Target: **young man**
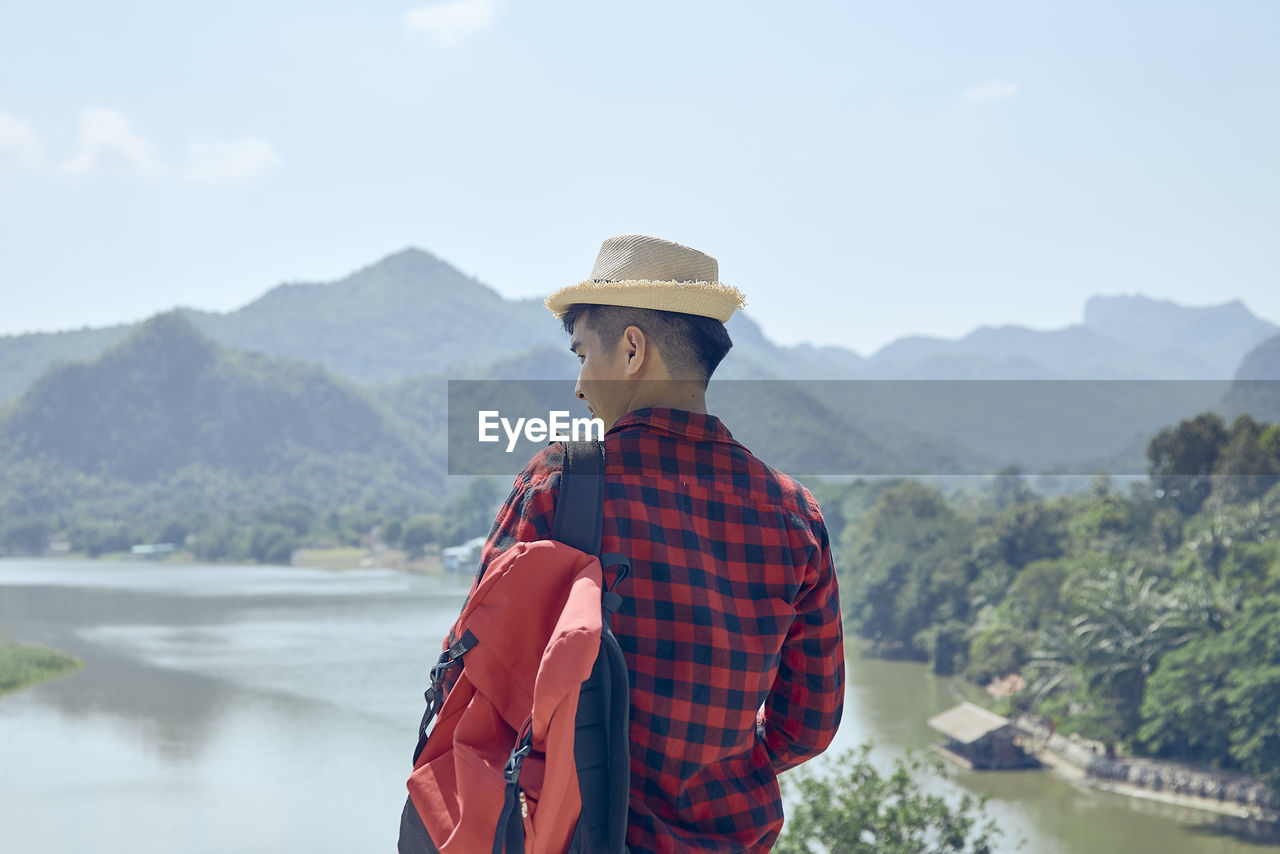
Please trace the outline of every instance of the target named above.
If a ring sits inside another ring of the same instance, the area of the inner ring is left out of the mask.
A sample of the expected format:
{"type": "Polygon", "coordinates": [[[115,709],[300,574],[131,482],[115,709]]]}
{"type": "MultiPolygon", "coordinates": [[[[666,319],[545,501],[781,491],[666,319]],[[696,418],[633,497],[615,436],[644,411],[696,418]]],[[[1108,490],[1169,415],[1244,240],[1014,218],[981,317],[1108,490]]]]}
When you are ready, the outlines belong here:
{"type": "MultiPolygon", "coordinates": [[[[627,844],[632,853],[768,851],[784,822],[776,774],[824,751],[841,718],[844,683],[841,616],[827,532],[818,505],[808,490],[753,456],[706,407],[705,393],[710,376],[732,345],[723,323],[745,302],[738,289],[719,283],[716,259],[679,244],[639,234],[605,240],[590,279],[553,293],[545,302],[571,335],[570,348],[582,364],[575,392],[604,423],[606,472],[602,551],[630,557],[631,573],[618,589],[625,602],[612,621],[631,676],[631,800],[627,844]]],[[[549,537],[561,474],[562,448],[557,442],[536,455],[518,476],[481,553],[481,571],[513,543],[549,537]]]]}

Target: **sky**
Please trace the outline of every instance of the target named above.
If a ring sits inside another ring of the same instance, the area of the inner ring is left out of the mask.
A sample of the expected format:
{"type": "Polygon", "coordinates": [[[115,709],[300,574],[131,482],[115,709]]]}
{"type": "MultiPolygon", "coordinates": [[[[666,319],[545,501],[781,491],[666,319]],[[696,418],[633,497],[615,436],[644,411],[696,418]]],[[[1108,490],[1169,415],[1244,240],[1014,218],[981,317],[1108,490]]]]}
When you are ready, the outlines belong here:
{"type": "Polygon", "coordinates": [[[762,2],[502,0],[170,3],[0,2],[0,335],[133,321],[178,305],[226,312],[283,282],[335,280],[409,245],[426,249],[510,297],[539,296],[586,277],[605,237],[637,231],[675,240],[717,256],[722,279],[747,293],[747,313],[778,343],[838,344],[866,354],[907,333],[957,337],[983,324],[1059,328],[1079,321],[1089,295],[1138,293],[1198,306],[1240,299],[1257,315],[1280,324],[1280,57],[1280,2],[1198,2],[762,2]]]}

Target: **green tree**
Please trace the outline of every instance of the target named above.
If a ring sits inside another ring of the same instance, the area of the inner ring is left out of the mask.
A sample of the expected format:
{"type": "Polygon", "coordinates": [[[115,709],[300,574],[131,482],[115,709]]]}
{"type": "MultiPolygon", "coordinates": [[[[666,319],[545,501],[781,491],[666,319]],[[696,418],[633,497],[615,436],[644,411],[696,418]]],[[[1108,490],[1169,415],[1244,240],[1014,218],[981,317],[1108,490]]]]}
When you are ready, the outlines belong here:
{"type": "Polygon", "coordinates": [[[227,522],[214,525],[197,534],[191,549],[197,558],[204,561],[243,560],[250,556],[250,546],[248,537],[240,526],[227,522]]]}
{"type": "Polygon", "coordinates": [[[1220,566],[1221,588],[1231,593],[1223,593],[1224,598],[1234,594],[1241,602],[1273,593],[1280,593],[1280,540],[1270,539],[1264,542],[1242,542],[1234,544],[1227,552],[1220,566]]]}
{"type": "Polygon", "coordinates": [[[382,538],[384,543],[388,546],[393,548],[399,545],[404,529],[402,521],[398,518],[393,518],[385,523],[382,530],[382,538]]]}
{"type": "Polygon", "coordinates": [[[966,676],[973,681],[985,684],[994,678],[1021,671],[1028,660],[1036,636],[1034,632],[1012,625],[997,618],[993,622],[977,632],[970,644],[966,676]]]}
{"type": "Polygon", "coordinates": [[[1048,621],[1063,614],[1062,588],[1070,572],[1069,562],[1062,560],[1036,560],[1029,564],[1016,578],[1010,589],[1008,600],[1011,611],[1017,617],[1017,624],[1031,630],[1037,630],[1048,621]]]}
{"type": "Polygon", "coordinates": [[[1206,413],[1181,421],[1176,427],[1161,429],[1150,441],[1147,448],[1150,475],[1154,484],[1188,516],[1198,510],[1210,493],[1212,484],[1210,476],[1228,439],[1228,433],[1220,416],[1213,413],[1206,413]]]}
{"type": "Polygon", "coordinates": [[[1131,563],[1123,566],[1112,565],[1078,583],[1073,598],[1078,614],[1070,622],[1084,655],[1081,662],[1089,691],[1108,708],[1102,718],[1116,717],[1107,728],[1123,740],[1135,732],[1140,722],[1139,712],[1148,679],[1164,655],[1202,634],[1213,622],[1220,620],[1208,584],[1186,581],[1170,587],[1143,565],[1131,563]]]}
{"type": "Polygon", "coordinates": [[[442,543],[446,545],[456,545],[478,536],[484,536],[491,528],[498,505],[502,499],[501,488],[495,478],[487,476],[477,476],[469,482],[464,492],[450,503],[443,512],[442,543]]]}
{"type": "Polygon", "coordinates": [[[1064,619],[1046,624],[1039,633],[1037,643],[1031,652],[1026,668],[1030,696],[1033,707],[1039,707],[1056,694],[1071,695],[1078,693],[1083,682],[1082,675],[1087,653],[1077,634],[1064,619]]]}
{"type": "Polygon", "coordinates": [[[937,491],[915,482],[903,482],[885,490],[851,532],[854,540],[846,550],[848,566],[858,569],[847,576],[849,616],[862,635],[875,641],[881,652],[928,657],[925,632],[935,623],[969,618],[969,586],[978,573],[972,558],[972,523],[958,515],[937,491]]]}
{"type": "Polygon", "coordinates": [[[258,515],[258,520],[263,523],[281,526],[289,529],[295,537],[303,537],[310,531],[315,519],[315,509],[302,501],[292,500],[262,509],[258,515]]]}
{"type": "Polygon", "coordinates": [[[177,545],[180,549],[185,543],[188,532],[187,526],[180,522],[175,520],[168,522],[160,533],[157,542],[162,543],[171,543],[177,545]]]}
{"type": "Polygon", "coordinates": [[[1167,655],[1150,679],[1148,694],[1142,706],[1143,723],[1138,736],[1156,754],[1206,761],[1234,767],[1263,778],[1275,791],[1280,792],[1280,661],[1280,595],[1274,594],[1248,602],[1243,610],[1223,632],[1203,637],[1167,655]]]}
{"type": "Polygon", "coordinates": [[[941,768],[937,761],[927,765],[918,755],[897,761],[890,776],[881,775],[869,761],[870,745],[863,744],[857,751],[850,750],[829,764],[837,770],[822,776],[807,765],[786,773],[782,783],[798,804],[788,817],[783,833],[773,850],[779,854],[926,854],[991,854],[1000,831],[986,812],[986,798],[966,794],[951,800],[922,791],[919,781],[927,770],[941,768]]]}
{"type": "Polygon", "coordinates": [[[254,527],[250,536],[249,552],[251,557],[259,563],[288,565],[291,561],[292,552],[298,546],[293,533],[290,529],[278,524],[267,524],[254,527]]]}
{"type": "Polygon", "coordinates": [[[990,494],[997,510],[1003,511],[1017,504],[1034,500],[1035,494],[1027,485],[1020,467],[1013,465],[1003,469],[995,475],[990,486],[990,494]]]}
{"type": "Polygon", "coordinates": [[[1034,561],[1058,558],[1065,553],[1066,533],[1064,504],[1037,502],[1026,502],[1017,506],[999,520],[997,530],[1003,559],[1016,568],[1021,569],[1034,561]]]}
{"type": "Polygon", "coordinates": [[[1078,506],[1066,521],[1071,551],[1078,554],[1094,552],[1121,555],[1128,551],[1132,545],[1135,527],[1130,515],[1131,505],[1121,497],[1108,493],[1101,496],[1096,496],[1078,506]]]}
{"type": "Polygon", "coordinates": [[[68,537],[71,548],[96,558],[105,553],[128,551],[132,545],[140,541],[134,537],[133,532],[123,525],[119,524],[99,522],[78,522],[70,529],[68,537]]]}
{"type": "Polygon", "coordinates": [[[411,518],[404,526],[400,538],[401,547],[415,557],[422,556],[427,544],[440,542],[440,524],[438,516],[420,515],[411,518]]]}
{"type": "Polygon", "coordinates": [[[1261,441],[1267,426],[1256,421],[1248,415],[1240,415],[1231,425],[1227,441],[1220,454],[1214,469],[1216,490],[1222,501],[1228,503],[1241,503],[1261,496],[1280,480],[1280,460],[1262,445],[1261,441]]]}
{"type": "Polygon", "coordinates": [[[1264,453],[1270,457],[1273,462],[1280,465],[1280,423],[1274,423],[1264,429],[1259,437],[1258,442],[1260,448],[1264,453]]]}
{"type": "Polygon", "coordinates": [[[0,526],[0,548],[20,553],[31,554],[42,554],[48,545],[50,530],[47,521],[37,518],[28,518],[9,521],[0,526]]]}

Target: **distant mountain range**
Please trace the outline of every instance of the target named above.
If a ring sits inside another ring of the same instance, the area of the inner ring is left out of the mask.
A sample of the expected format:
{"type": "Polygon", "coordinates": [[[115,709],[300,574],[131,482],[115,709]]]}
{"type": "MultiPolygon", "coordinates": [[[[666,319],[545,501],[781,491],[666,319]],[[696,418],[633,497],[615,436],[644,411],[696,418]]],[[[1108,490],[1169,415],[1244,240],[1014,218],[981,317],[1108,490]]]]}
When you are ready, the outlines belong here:
{"type": "MultiPolygon", "coordinates": [[[[280,285],[244,308],[225,314],[178,309],[136,325],[0,337],[0,456],[27,479],[23,488],[38,497],[44,469],[74,473],[103,495],[124,496],[132,484],[212,507],[262,498],[347,503],[369,496],[429,508],[451,491],[446,444],[447,378],[563,381],[566,398],[577,369],[565,336],[538,300],[509,300],[423,251],[410,248],[334,283],[280,285]]],[[[709,400],[740,440],[779,468],[797,473],[990,473],[1013,464],[1032,471],[1142,471],[1146,440],[1161,427],[1222,403],[1232,373],[1247,379],[1280,378],[1280,331],[1236,302],[1194,309],[1140,297],[1093,297],[1081,325],[1046,332],[1017,327],[981,328],[958,340],[904,337],[867,358],[843,347],[778,346],[748,317],[738,314],[728,324],[735,343],[716,379],[759,382],[713,383],[709,400]],[[1219,380],[1207,382],[1040,382],[1047,379],[1219,380]]],[[[1226,399],[1241,411],[1260,412],[1278,403],[1268,384],[1255,385],[1226,399]]],[[[48,508],[71,498],[46,494],[48,508]]]]}
{"type": "Polygon", "coordinates": [[[957,340],[913,336],[893,342],[876,353],[870,361],[880,366],[879,375],[907,378],[1005,379],[1152,379],[1213,380],[1230,379],[1243,358],[1257,344],[1280,333],[1280,327],[1253,316],[1239,300],[1215,306],[1193,308],[1140,296],[1094,296],[1086,302],[1083,323],[1057,330],[1041,331],[1018,326],[982,327],[957,340]]]}
{"type": "MultiPolygon", "coordinates": [[[[562,333],[537,299],[511,300],[426,252],[408,248],[331,284],[282,284],[240,309],[224,314],[183,309],[177,311],[222,346],[316,363],[358,384],[376,384],[425,375],[487,377],[497,371],[529,376],[535,363],[543,377],[575,370],[562,333]]],[[[736,346],[716,376],[725,378],[830,379],[1230,379],[1253,347],[1280,333],[1280,328],[1251,314],[1241,302],[1193,308],[1139,296],[1093,297],[1086,303],[1083,323],[1046,332],[1016,326],[982,327],[957,340],[915,336],[898,339],[867,358],[841,346],[779,346],[768,339],[751,317],[737,313],[728,325],[736,346]]],[[[0,337],[0,401],[16,398],[54,362],[94,357],[121,340],[138,324],[0,337]]]]}

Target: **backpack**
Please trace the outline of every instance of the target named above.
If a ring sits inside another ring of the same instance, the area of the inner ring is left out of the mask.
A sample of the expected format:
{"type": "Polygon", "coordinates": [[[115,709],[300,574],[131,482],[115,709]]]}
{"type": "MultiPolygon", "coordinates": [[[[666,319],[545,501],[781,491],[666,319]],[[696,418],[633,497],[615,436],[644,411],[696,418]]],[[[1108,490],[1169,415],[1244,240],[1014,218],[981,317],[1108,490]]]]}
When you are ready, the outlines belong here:
{"type": "Polygon", "coordinates": [[[630,570],[622,555],[600,555],[604,482],[603,445],[598,442],[564,442],[564,462],[551,539],[513,544],[487,567],[449,634],[456,639],[433,666],[401,824],[399,854],[470,854],[490,850],[495,854],[564,854],[569,851],[624,854],[629,798],[629,675],[610,622],[622,600],[614,589],[630,570]],[[447,697],[442,697],[445,675],[462,668],[447,697]],[[605,588],[603,566],[619,566],[615,582],[605,588]]]}

